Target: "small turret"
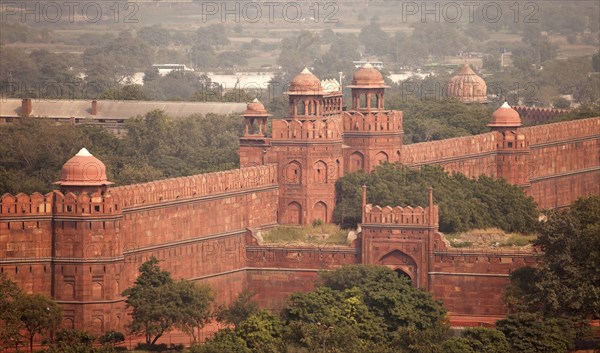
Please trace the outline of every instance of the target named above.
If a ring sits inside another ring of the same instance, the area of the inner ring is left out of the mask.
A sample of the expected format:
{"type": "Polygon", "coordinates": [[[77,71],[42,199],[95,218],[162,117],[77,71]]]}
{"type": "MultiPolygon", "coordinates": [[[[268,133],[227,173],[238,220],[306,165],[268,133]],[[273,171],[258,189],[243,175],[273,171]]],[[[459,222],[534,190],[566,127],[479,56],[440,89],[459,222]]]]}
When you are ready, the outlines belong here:
{"type": "Polygon", "coordinates": [[[76,193],[85,192],[104,192],[108,186],[114,184],[107,180],[106,168],[103,162],[91,154],[86,148],[82,148],[78,153],[64,164],[61,170],[61,177],[55,184],[60,186],[61,191],[64,193],[72,192],[76,193]]]}

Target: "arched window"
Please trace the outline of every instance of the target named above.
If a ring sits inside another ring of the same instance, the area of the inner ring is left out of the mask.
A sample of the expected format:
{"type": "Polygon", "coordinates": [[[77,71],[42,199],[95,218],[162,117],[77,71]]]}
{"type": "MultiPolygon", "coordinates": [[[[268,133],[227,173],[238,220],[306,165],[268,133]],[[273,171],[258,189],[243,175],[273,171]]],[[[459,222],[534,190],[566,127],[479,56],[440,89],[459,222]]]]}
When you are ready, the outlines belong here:
{"type": "Polygon", "coordinates": [[[299,184],[301,184],[301,180],[302,174],[301,165],[300,163],[296,161],[292,161],[287,165],[284,172],[284,176],[286,183],[299,184]]]}
{"type": "Polygon", "coordinates": [[[328,170],[327,165],[322,160],[316,162],[313,166],[313,179],[315,183],[327,183],[327,176],[328,170]]]}
{"type": "Polygon", "coordinates": [[[379,152],[376,156],[376,162],[377,164],[381,164],[389,161],[388,156],[385,152],[381,151],[383,152],[379,152]]]}
{"type": "Polygon", "coordinates": [[[357,151],[353,153],[352,153],[350,157],[350,161],[349,170],[351,172],[355,172],[359,170],[363,170],[364,168],[364,158],[363,154],[357,151]]]}

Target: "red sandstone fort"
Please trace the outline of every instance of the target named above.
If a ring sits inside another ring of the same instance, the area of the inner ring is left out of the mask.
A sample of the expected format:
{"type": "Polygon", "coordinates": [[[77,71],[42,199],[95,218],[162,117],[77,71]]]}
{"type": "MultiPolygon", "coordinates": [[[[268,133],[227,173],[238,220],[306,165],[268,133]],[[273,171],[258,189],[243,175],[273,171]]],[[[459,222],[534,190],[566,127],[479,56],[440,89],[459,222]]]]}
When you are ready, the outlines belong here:
{"type": "MultiPolygon", "coordinates": [[[[244,114],[245,132],[240,141],[240,169],[117,187],[112,187],[106,176],[104,164],[84,149],[63,166],[58,190],[45,194],[4,194],[0,199],[0,268],[26,292],[48,294],[64,308],[64,327],[84,328],[97,334],[110,330],[124,331],[128,320],[122,291],[134,283],[139,266],[152,255],[164,261],[160,265],[178,278],[209,283],[226,304],[244,288],[257,292],[256,300],[265,307],[278,308],[289,293],[309,289],[319,270],[357,263],[385,265],[408,276],[414,285],[428,290],[448,307],[455,323],[467,317],[497,317],[506,314],[501,298],[511,270],[537,261],[536,253],[468,251],[448,248],[438,230],[438,212],[432,192],[427,207],[394,207],[363,204],[362,231],[351,246],[319,246],[261,245],[258,233],[280,224],[310,224],[313,220],[332,221],[335,181],[347,173],[359,170],[371,171],[381,162],[398,162],[413,168],[432,163],[473,178],[482,175],[499,178],[522,187],[543,208],[565,207],[579,196],[600,195],[600,118],[595,118],[522,128],[519,113],[506,104],[496,110],[489,121],[490,133],[403,146],[402,112],[385,110],[385,86],[382,74],[367,64],[353,75],[350,106],[344,111],[342,93],[337,81],[321,81],[306,69],[293,79],[289,88],[289,116],[272,120],[272,135],[267,136],[268,113],[260,102],[249,103],[244,114]]],[[[452,83],[451,91],[469,96],[470,103],[485,101],[485,90],[477,89],[472,71],[465,69],[452,83]]]]}

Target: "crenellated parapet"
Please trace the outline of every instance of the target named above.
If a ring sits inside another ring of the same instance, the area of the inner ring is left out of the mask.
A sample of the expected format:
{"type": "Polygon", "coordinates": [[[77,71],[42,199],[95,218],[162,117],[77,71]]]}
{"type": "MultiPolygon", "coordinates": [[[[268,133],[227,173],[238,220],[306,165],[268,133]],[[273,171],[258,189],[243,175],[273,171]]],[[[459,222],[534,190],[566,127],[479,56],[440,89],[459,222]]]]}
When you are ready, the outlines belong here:
{"type": "Polygon", "coordinates": [[[58,216],[67,216],[71,215],[88,216],[114,215],[120,213],[119,200],[113,196],[111,192],[107,192],[103,194],[99,193],[83,193],[75,194],[71,192],[64,194],[58,191],[54,191],[54,214],[58,216]]]}
{"type": "Polygon", "coordinates": [[[583,119],[575,121],[568,121],[522,128],[520,129],[522,133],[526,135],[529,142],[532,147],[541,144],[561,141],[578,138],[592,137],[600,135],[600,117],[594,117],[596,118],[583,119]]]}
{"type": "Polygon", "coordinates": [[[426,142],[407,145],[403,146],[402,153],[402,163],[409,165],[434,164],[455,159],[467,159],[484,154],[494,154],[502,138],[502,134],[495,132],[491,132],[477,135],[461,137],[443,140],[426,142]]]}
{"type": "Polygon", "coordinates": [[[342,138],[342,130],[340,126],[340,119],[336,117],[331,117],[333,118],[309,120],[283,119],[276,119],[272,121],[272,132],[273,140],[337,140],[342,138]]]}
{"type": "Polygon", "coordinates": [[[544,108],[521,106],[516,106],[512,108],[514,108],[520,115],[525,122],[529,123],[538,124],[542,124],[561,115],[568,113],[568,110],[563,109],[551,108],[544,108]]]}
{"type": "Polygon", "coordinates": [[[402,132],[402,111],[382,111],[370,112],[348,111],[343,113],[342,119],[343,123],[344,133],[348,134],[365,132],[369,133],[378,132],[383,132],[398,133],[402,132]]]}
{"type": "Polygon", "coordinates": [[[49,193],[45,195],[36,192],[30,195],[20,193],[15,196],[7,193],[0,197],[0,217],[13,217],[33,215],[52,215],[53,193],[49,193]]]}
{"type": "Polygon", "coordinates": [[[122,202],[123,207],[129,207],[152,204],[162,203],[184,198],[191,198],[208,195],[264,186],[269,186],[277,183],[277,165],[265,165],[263,166],[255,166],[219,172],[195,175],[187,177],[174,178],[145,183],[112,188],[111,192],[119,197],[122,202]]]}
{"type": "Polygon", "coordinates": [[[415,226],[434,225],[438,223],[438,207],[433,205],[433,211],[431,214],[429,207],[425,208],[418,206],[414,208],[410,206],[402,207],[398,206],[394,207],[387,206],[383,207],[376,205],[367,204],[364,213],[365,218],[364,223],[375,224],[404,225],[415,226]]]}
{"type": "Polygon", "coordinates": [[[63,215],[111,215],[119,213],[119,207],[118,200],[109,192],[104,194],[98,193],[84,193],[75,194],[70,192],[65,194],[55,190],[45,195],[38,193],[34,193],[31,195],[20,193],[15,196],[7,193],[0,197],[0,217],[46,216],[63,215]]]}

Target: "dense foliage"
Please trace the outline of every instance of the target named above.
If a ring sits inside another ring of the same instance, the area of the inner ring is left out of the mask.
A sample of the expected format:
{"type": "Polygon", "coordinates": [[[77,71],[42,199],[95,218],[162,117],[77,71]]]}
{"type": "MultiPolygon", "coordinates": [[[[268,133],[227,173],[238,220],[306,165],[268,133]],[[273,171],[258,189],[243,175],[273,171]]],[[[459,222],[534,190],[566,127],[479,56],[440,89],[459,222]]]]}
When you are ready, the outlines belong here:
{"type": "Polygon", "coordinates": [[[522,313],[522,314],[509,315],[506,319],[501,320],[497,322],[497,329],[505,335],[510,345],[510,352],[521,353],[542,353],[547,352],[566,353],[572,348],[572,344],[575,337],[575,333],[571,322],[567,320],[556,319],[552,318],[546,318],[533,314],[522,313]]]}
{"type": "Polygon", "coordinates": [[[239,158],[236,152],[242,124],[239,116],[232,115],[226,116],[211,114],[178,119],[171,119],[161,111],[153,111],[143,116],[127,120],[128,135],[120,140],[104,129],[82,125],[55,125],[42,119],[22,119],[16,124],[3,127],[0,132],[0,195],[6,192],[14,193],[23,192],[28,193],[50,191],[52,182],[58,180],[62,165],[81,148],[85,147],[95,156],[105,163],[109,179],[119,185],[131,184],[171,177],[191,175],[200,173],[234,168],[239,164],[239,158]]]}
{"type": "MultiPolygon", "coordinates": [[[[408,144],[483,133],[490,131],[486,125],[490,120],[491,115],[496,106],[489,107],[482,105],[467,105],[456,100],[448,99],[441,100],[437,99],[418,99],[414,96],[405,92],[397,92],[393,90],[386,97],[386,108],[391,109],[401,110],[403,114],[404,144],[408,144]]],[[[410,86],[406,85],[404,91],[410,86]]]]}
{"type": "Polygon", "coordinates": [[[508,353],[508,343],[503,333],[495,330],[480,328],[466,329],[460,338],[455,337],[446,323],[445,310],[440,303],[432,299],[431,294],[421,289],[414,288],[407,280],[386,267],[363,265],[353,265],[320,274],[316,289],[303,293],[295,293],[290,296],[279,317],[264,311],[257,311],[233,327],[222,330],[204,344],[190,349],[194,353],[232,352],[249,353],[277,352],[312,353],[365,353],[508,353]]]}
{"type": "Polygon", "coordinates": [[[474,228],[497,227],[510,232],[531,232],[537,224],[537,214],[535,202],[525,195],[519,187],[508,184],[504,181],[482,176],[477,179],[470,179],[460,174],[449,174],[443,171],[441,167],[425,166],[418,171],[394,164],[385,164],[377,167],[371,174],[360,172],[347,174],[336,182],[336,206],[334,210],[334,222],[346,226],[355,226],[361,219],[362,184],[367,186],[367,202],[375,205],[386,206],[428,206],[428,189],[431,185],[434,189],[434,203],[439,206],[440,220],[440,230],[444,232],[455,232],[474,228]]]}
{"type": "Polygon", "coordinates": [[[593,196],[586,198],[581,198],[574,202],[568,210],[557,210],[549,212],[546,222],[542,223],[539,238],[533,243],[544,251],[543,260],[538,268],[524,267],[511,274],[511,284],[507,292],[507,301],[513,310],[528,312],[539,313],[547,317],[566,317],[578,319],[600,318],[600,253],[600,196],[593,196]]]}
{"type": "Polygon", "coordinates": [[[16,284],[7,278],[6,274],[0,272],[0,348],[4,347],[17,348],[21,345],[28,344],[31,352],[35,335],[47,336],[51,331],[57,328],[62,319],[62,309],[55,301],[41,294],[30,294],[24,293],[18,288],[16,284]]]}

